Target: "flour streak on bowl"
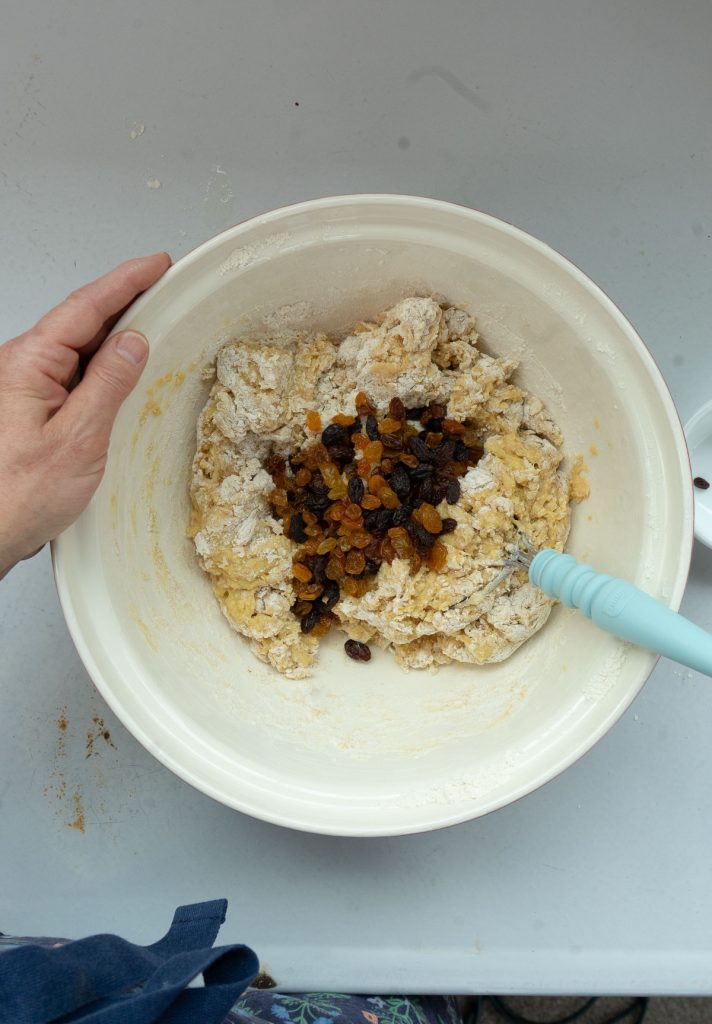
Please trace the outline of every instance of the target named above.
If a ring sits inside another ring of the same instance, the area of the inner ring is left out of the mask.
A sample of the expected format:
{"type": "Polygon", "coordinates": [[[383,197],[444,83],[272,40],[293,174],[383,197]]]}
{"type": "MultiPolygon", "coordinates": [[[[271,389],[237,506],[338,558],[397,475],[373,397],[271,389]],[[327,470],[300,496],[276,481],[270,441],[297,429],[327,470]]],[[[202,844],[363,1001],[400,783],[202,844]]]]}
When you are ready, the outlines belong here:
{"type": "Polygon", "coordinates": [[[410,294],[443,294],[475,314],[485,347],[501,355],[518,354],[522,384],[545,400],[564,433],[568,454],[585,453],[593,496],[575,511],[569,549],[615,575],[630,579],[677,608],[684,588],[692,540],[692,503],[684,439],[670,396],[646,349],[622,315],[587,278],[542,243],[484,214],[425,199],[397,196],[356,196],[313,201],[253,219],[213,239],[186,257],[131,308],[120,325],[145,331],[152,345],[144,380],[119,415],[104,481],[84,516],[55,543],[55,565],[62,606],[80,654],[105,699],[133,734],[168,767],[210,796],[258,817],[305,830],[348,835],[398,834],[436,828],[487,813],[531,791],[572,763],[604,734],[636,695],[654,664],[654,657],[598,631],[585,619],[556,607],[546,627],[507,662],[480,668],[451,665],[435,673],[405,673],[382,651],[366,666],[349,661],[335,637],[326,642],[313,680],[285,680],[257,660],[223,618],[185,532],[189,514],[188,474],[195,443],[195,423],[209,386],[201,372],[227,338],[278,329],[342,331],[410,294]]]}

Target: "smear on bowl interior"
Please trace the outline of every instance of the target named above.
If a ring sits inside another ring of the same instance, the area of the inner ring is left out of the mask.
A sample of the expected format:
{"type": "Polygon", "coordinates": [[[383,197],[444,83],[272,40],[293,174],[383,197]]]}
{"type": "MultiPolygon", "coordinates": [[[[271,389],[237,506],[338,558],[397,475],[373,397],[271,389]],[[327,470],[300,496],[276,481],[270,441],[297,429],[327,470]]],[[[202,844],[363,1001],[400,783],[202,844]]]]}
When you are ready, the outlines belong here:
{"type": "Polygon", "coordinates": [[[321,637],[336,628],[347,635],[346,653],[358,661],[370,658],[369,643],[389,648],[404,668],[427,668],[452,661],[480,664],[504,660],[544,625],[553,603],[520,572],[489,590],[520,527],[536,547],[563,548],[570,528],[571,504],[588,495],[579,459],[566,463],[561,433],[540,401],[513,382],[517,361],[488,355],[479,348],[475,319],[462,309],[425,296],[402,300],[372,322],[359,322],[343,340],[318,333],[235,339],[224,345],[216,357],[214,386],[199,419],[191,485],[193,511],[189,531],[224,615],[260,657],[290,678],[311,675],[321,637]]]}

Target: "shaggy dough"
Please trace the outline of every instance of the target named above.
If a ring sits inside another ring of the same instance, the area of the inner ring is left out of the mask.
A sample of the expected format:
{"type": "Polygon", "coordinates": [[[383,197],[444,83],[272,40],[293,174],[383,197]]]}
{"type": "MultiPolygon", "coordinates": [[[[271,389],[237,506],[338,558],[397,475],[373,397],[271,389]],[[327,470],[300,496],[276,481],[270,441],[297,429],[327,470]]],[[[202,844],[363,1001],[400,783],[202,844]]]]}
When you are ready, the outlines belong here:
{"type": "Polygon", "coordinates": [[[302,632],[290,609],[295,597],[291,583],[291,560],[297,546],[283,535],[280,523],[272,518],[267,498],[274,484],[262,464],[270,450],[286,456],[314,439],[305,424],[307,411],[317,409],[325,425],[338,412],[352,412],[357,391],[365,391],[382,409],[396,393],[408,407],[446,400],[451,417],[472,420],[483,431],[485,455],[463,478],[460,502],[438,506],[442,515],[456,518],[459,526],[444,538],[449,561],[439,574],[423,568],[411,576],[408,563],[398,559],[381,567],[372,590],[359,598],[344,596],[334,609],[349,637],[391,647],[403,667],[426,668],[453,660],[478,664],[504,660],[545,623],[553,603],[519,571],[489,595],[484,590],[500,569],[506,546],[515,539],[517,521],[536,547],[562,548],[570,528],[570,502],[585,497],[588,488],[577,464],[572,474],[563,466],[562,437],[540,401],[511,382],[516,361],[491,357],[479,350],[474,319],[461,308],[442,306],[432,298],[409,297],[371,323],[360,323],[340,344],[321,334],[242,339],[228,342],[218,353],[212,390],[199,419],[191,486],[193,513],[189,532],[224,614],[239,633],[248,638],[255,653],[290,678],[310,675],[319,642],[302,632]]]}

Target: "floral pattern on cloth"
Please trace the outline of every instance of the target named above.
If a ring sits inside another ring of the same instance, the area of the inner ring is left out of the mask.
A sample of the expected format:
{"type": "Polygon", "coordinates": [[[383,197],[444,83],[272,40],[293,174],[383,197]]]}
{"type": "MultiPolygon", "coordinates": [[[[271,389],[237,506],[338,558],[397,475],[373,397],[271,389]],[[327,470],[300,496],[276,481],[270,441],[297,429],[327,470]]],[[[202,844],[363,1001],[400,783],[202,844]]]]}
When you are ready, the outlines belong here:
{"type": "Polygon", "coordinates": [[[337,993],[324,993],[286,994],[250,989],[235,1003],[224,1024],[348,1024],[463,1024],[455,998],[447,996],[362,996],[337,993]]]}

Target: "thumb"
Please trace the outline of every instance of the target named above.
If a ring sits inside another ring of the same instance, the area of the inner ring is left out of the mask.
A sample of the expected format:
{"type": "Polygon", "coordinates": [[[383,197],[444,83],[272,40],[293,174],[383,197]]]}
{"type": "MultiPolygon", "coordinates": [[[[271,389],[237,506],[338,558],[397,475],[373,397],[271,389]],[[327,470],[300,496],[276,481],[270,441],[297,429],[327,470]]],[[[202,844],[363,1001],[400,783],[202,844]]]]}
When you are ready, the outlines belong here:
{"type": "Polygon", "coordinates": [[[84,437],[91,436],[98,447],[103,449],[102,455],[108,446],[114,421],[121,405],[136,385],[147,362],[149,351],[148,343],[144,335],[131,329],[112,336],[102,345],[90,361],[78,386],[71,392],[59,414],[67,421],[72,420],[73,431],[84,437]]]}

